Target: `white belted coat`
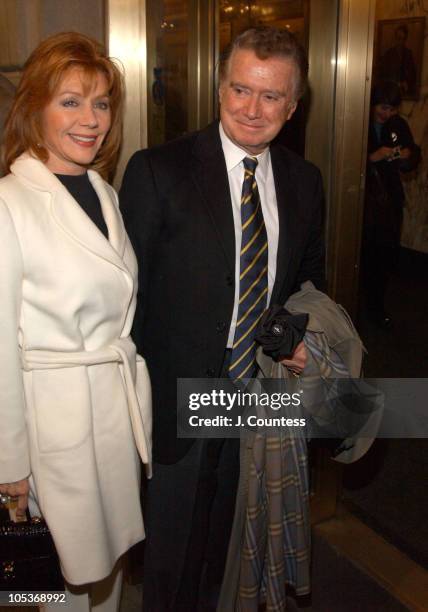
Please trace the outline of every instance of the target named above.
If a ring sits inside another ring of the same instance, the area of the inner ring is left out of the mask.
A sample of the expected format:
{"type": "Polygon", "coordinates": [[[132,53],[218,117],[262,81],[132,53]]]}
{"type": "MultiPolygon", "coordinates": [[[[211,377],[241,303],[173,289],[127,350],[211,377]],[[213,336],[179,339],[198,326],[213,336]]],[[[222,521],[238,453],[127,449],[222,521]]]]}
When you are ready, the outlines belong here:
{"type": "Polygon", "coordinates": [[[51,530],[60,558],[64,576],[70,583],[79,584],[96,581],[108,575],[119,556],[145,536],[139,500],[139,453],[144,463],[151,462],[151,398],[149,378],[144,360],[135,354],[135,348],[129,336],[135,308],[137,264],[120,215],[115,191],[95,172],[89,171],[89,178],[99,198],[109,234],[108,241],[56,177],[39,161],[24,153],[13,165],[11,173],[0,181],[0,482],[13,482],[31,475],[31,485],[36,501],[51,530]]]}

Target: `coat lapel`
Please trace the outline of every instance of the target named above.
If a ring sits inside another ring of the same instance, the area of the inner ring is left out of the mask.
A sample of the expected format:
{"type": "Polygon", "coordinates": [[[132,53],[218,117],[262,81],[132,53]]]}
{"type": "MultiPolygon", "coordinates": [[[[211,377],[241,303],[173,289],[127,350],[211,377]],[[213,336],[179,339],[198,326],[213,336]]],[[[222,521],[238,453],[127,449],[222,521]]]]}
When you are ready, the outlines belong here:
{"type": "Polygon", "coordinates": [[[126,240],[126,233],[122,217],[119,211],[116,194],[112,188],[106,184],[97,172],[89,170],[88,173],[89,178],[99,198],[104,219],[108,228],[109,242],[115,251],[122,259],[124,255],[126,240]]]}
{"type": "Polygon", "coordinates": [[[83,247],[125,271],[127,269],[122,259],[125,242],[125,233],[120,215],[115,205],[112,194],[108,192],[106,186],[100,176],[95,171],[89,171],[89,177],[100,200],[103,214],[109,233],[110,242],[88,218],[86,214],[68,191],[55,176],[43,163],[27,154],[19,157],[11,168],[13,174],[27,182],[36,190],[49,193],[51,197],[53,217],[62,230],[70,236],[83,247]]]}
{"type": "Polygon", "coordinates": [[[277,302],[281,288],[284,284],[286,277],[291,265],[296,243],[298,227],[297,212],[297,194],[285,151],[280,147],[273,145],[271,148],[271,159],[274,178],[278,211],[279,229],[279,240],[278,244],[276,276],[270,304],[277,302]]]}
{"type": "Polygon", "coordinates": [[[198,134],[193,151],[192,172],[192,178],[199,192],[211,218],[231,272],[235,274],[235,237],[232,204],[225,160],[220,139],[218,122],[214,122],[198,134]]]}

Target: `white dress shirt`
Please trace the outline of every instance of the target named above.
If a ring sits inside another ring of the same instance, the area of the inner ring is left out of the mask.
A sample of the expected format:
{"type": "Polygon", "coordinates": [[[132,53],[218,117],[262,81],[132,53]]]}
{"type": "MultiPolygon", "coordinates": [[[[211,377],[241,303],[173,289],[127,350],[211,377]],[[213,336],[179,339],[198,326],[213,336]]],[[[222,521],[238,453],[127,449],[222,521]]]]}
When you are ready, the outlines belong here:
{"type": "MultiPolygon", "coordinates": [[[[239,298],[240,256],[242,231],[241,226],[241,198],[244,175],[243,159],[250,154],[233,143],[225,133],[220,122],[219,127],[221,141],[226,163],[233,213],[235,236],[235,291],[234,306],[227,347],[232,348],[237,318],[239,298]]],[[[273,173],[269,148],[256,156],[258,163],[255,174],[266,228],[268,243],[268,288],[267,305],[269,303],[275,279],[279,231],[277,203],[273,173]]]]}

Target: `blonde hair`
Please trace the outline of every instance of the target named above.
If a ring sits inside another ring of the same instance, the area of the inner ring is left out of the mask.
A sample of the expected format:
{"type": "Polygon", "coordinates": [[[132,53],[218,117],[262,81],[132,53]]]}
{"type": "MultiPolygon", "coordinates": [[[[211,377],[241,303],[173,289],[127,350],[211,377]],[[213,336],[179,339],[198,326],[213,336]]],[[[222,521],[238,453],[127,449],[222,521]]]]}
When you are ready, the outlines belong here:
{"type": "Polygon", "coordinates": [[[90,166],[106,178],[113,171],[120,148],[122,132],[123,80],[121,72],[113,60],[106,55],[103,46],[95,40],[77,32],[66,32],[51,36],[42,42],[32,53],[25,64],[21,80],[18,86],[13,104],[5,124],[3,147],[3,159],[6,172],[10,172],[10,167],[17,157],[27,150],[44,163],[48,160],[48,152],[44,145],[44,138],[42,126],[42,111],[52,99],[66,74],[72,69],[77,68],[82,71],[84,89],[89,90],[93,79],[100,73],[106,76],[111,113],[111,127],[99,151],[90,166]]]}

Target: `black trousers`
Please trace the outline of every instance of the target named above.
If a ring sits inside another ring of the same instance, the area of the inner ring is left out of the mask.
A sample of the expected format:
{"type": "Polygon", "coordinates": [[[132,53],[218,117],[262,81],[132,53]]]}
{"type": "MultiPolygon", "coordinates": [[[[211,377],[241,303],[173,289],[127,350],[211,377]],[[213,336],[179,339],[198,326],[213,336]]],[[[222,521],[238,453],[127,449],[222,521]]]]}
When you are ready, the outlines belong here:
{"type": "Polygon", "coordinates": [[[239,439],[204,439],[197,440],[185,457],[175,465],[155,465],[153,479],[149,484],[146,496],[145,515],[147,535],[143,573],[143,612],[206,612],[215,610],[217,597],[220,591],[233,519],[239,472],[239,439]]]}
{"type": "Polygon", "coordinates": [[[387,208],[384,203],[377,202],[376,197],[367,192],[366,197],[362,247],[362,264],[363,280],[368,311],[375,316],[382,316],[385,312],[385,297],[391,273],[397,263],[403,215],[403,203],[390,198],[387,208]]]}

